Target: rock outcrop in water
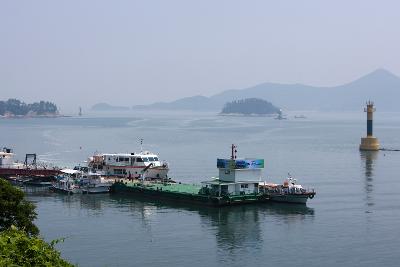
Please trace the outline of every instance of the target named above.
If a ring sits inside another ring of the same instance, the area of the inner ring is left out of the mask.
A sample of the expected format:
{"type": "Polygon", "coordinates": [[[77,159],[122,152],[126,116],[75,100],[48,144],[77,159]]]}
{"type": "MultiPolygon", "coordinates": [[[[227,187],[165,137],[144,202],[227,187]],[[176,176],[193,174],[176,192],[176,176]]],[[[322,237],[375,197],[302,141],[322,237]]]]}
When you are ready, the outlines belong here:
{"type": "Polygon", "coordinates": [[[226,103],[224,107],[221,112],[221,114],[231,114],[252,115],[259,115],[276,114],[279,112],[279,108],[274,106],[273,104],[265,100],[256,98],[246,98],[248,99],[236,100],[226,103]]]}

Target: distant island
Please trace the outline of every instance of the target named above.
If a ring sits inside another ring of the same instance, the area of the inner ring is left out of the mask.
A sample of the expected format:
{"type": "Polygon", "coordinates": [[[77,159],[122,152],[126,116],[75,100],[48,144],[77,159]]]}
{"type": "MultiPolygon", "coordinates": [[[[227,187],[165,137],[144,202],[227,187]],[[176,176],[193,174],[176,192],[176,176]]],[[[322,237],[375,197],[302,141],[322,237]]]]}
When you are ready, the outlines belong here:
{"type": "Polygon", "coordinates": [[[59,116],[59,112],[57,106],[53,103],[46,101],[35,102],[31,104],[27,104],[17,99],[9,99],[6,101],[0,101],[0,116],[3,117],[50,117],[59,116]]]}
{"type": "Polygon", "coordinates": [[[265,100],[257,98],[246,98],[248,99],[236,100],[226,103],[222,110],[220,114],[226,115],[229,114],[252,115],[262,115],[275,114],[279,113],[280,109],[276,107],[271,103],[265,100]]]}
{"type": "Polygon", "coordinates": [[[113,106],[106,103],[100,103],[93,105],[91,109],[93,111],[125,111],[130,109],[129,107],[121,106],[113,106]]]}
{"type": "Polygon", "coordinates": [[[400,107],[398,100],[400,97],[400,77],[384,69],[378,69],[353,81],[340,85],[332,86],[328,87],[324,86],[313,86],[295,83],[291,84],[274,83],[268,82],[245,88],[231,89],[207,97],[198,95],[185,97],[169,102],[162,102],[154,103],[149,105],[135,106],[134,109],[171,110],[175,110],[210,111],[219,112],[223,107],[226,102],[238,99],[253,98],[267,99],[276,105],[282,107],[286,110],[305,111],[359,111],[367,100],[373,100],[379,108],[379,111],[400,111],[400,107]]]}

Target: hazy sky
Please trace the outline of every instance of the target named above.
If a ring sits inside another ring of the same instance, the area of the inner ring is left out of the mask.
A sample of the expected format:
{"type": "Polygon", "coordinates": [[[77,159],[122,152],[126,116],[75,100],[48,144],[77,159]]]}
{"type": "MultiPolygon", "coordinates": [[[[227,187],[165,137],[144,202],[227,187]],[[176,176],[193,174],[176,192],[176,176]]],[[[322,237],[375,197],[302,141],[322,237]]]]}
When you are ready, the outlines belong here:
{"type": "Polygon", "coordinates": [[[208,96],[227,89],[242,88],[264,82],[297,83],[316,85],[336,85],[350,81],[378,68],[386,68],[395,74],[400,75],[400,1],[339,1],[303,1],[299,0],[253,1],[184,0],[180,1],[165,0],[161,1],[84,0],[72,1],[41,0],[11,1],[0,0],[0,99],[15,97],[27,101],[44,99],[54,101],[64,110],[77,110],[78,105],[89,106],[100,101],[118,105],[144,104],[200,94],[208,96]]]}

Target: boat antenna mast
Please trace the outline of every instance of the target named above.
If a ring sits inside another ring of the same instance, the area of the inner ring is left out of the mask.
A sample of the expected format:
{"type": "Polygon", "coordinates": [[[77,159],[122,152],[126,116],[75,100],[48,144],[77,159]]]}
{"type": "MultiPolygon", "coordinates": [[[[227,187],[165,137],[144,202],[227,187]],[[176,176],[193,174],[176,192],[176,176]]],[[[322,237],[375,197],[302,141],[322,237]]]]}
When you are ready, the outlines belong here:
{"type": "Polygon", "coordinates": [[[237,158],[237,146],[234,144],[232,144],[231,149],[231,159],[234,160],[237,158]]]}
{"type": "Polygon", "coordinates": [[[143,147],[142,149],[143,142],[143,138],[140,138],[140,146],[141,154],[143,151],[143,147]]]}

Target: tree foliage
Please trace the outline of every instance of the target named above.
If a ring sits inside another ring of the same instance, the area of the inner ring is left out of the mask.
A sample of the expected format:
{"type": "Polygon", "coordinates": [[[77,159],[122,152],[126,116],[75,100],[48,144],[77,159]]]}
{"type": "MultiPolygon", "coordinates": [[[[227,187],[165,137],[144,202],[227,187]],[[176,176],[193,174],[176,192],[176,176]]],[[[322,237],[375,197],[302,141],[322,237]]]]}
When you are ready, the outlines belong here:
{"type": "Polygon", "coordinates": [[[15,227],[11,227],[11,228],[0,233],[0,266],[73,266],[73,265],[62,259],[59,252],[54,247],[55,241],[49,244],[37,237],[32,237],[28,235],[23,231],[19,230],[15,227]]]}
{"type": "Polygon", "coordinates": [[[225,114],[229,114],[233,113],[249,115],[252,114],[275,114],[279,112],[279,109],[269,102],[262,99],[254,98],[246,98],[248,99],[237,100],[230,102],[226,103],[221,113],[225,114]]]}
{"type": "Polygon", "coordinates": [[[3,179],[0,179],[0,231],[2,231],[9,228],[13,225],[25,231],[31,235],[37,235],[39,232],[38,228],[35,226],[33,222],[36,217],[35,206],[34,204],[24,199],[24,192],[21,190],[11,185],[10,183],[3,179]]]}
{"type": "Polygon", "coordinates": [[[17,99],[9,99],[6,101],[0,101],[0,115],[4,115],[8,113],[12,114],[13,115],[22,115],[20,116],[27,115],[28,113],[32,113],[36,115],[57,114],[58,110],[57,106],[53,103],[45,101],[36,102],[31,104],[27,104],[17,99]]]}

